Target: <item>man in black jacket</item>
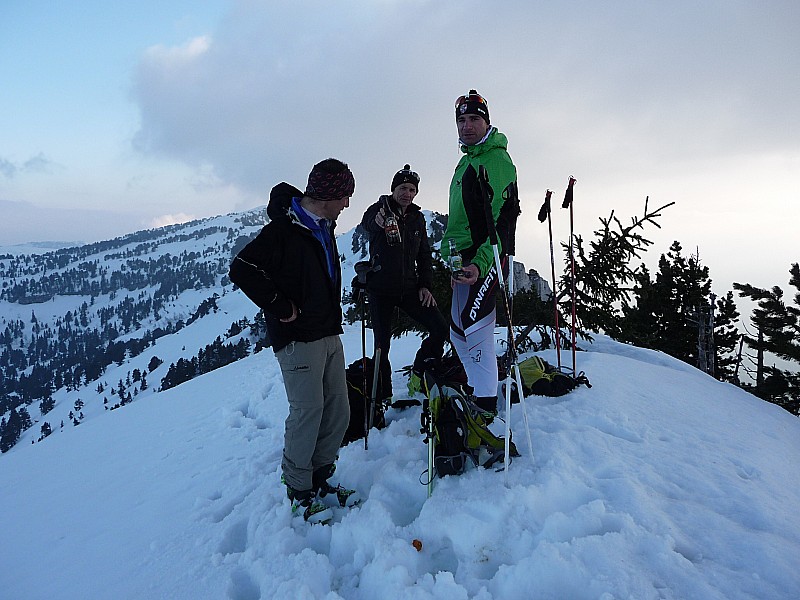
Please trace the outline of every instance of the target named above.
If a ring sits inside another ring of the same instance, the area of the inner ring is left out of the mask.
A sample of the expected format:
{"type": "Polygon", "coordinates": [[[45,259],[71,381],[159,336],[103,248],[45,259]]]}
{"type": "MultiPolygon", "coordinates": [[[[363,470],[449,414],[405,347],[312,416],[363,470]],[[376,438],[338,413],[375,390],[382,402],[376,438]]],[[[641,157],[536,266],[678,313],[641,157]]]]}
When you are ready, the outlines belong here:
{"type": "Polygon", "coordinates": [[[264,312],[270,341],[282,373],[289,405],[282,462],[283,479],[294,511],[301,512],[306,520],[314,522],[329,519],[332,513],[326,503],[333,499],[343,505],[352,504],[352,491],[328,483],[349,421],[349,406],[345,372],[345,359],[342,344],[341,273],[334,231],[336,219],[347,206],[355,187],[355,180],[347,165],[335,159],[327,159],[313,166],[305,193],[284,182],[273,188],[267,210],[270,221],[262,230],[232,261],[229,278],[264,312]]]}
{"type": "Polygon", "coordinates": [[[377,202],[369,207],[364,214],[361,225],[368,233],[371,262],[376,266],[366,282],[373,329],[375,348],[381,348],[380,372],[382,399],[384,403],[392,397],[391,368],[389,357],[392,317],[395,307],[399,308],[429,331],[415,357],[414,368],[420,371],[424,360],[441,358],[445,341],[449,334],[449,326],[441,313],[431,292],[432,284],[431,252],[424,215],[413,201],[417,194],[420,178],[408,165],[396,173],[391,184],[391,195],[382,195],[377,202]]]}

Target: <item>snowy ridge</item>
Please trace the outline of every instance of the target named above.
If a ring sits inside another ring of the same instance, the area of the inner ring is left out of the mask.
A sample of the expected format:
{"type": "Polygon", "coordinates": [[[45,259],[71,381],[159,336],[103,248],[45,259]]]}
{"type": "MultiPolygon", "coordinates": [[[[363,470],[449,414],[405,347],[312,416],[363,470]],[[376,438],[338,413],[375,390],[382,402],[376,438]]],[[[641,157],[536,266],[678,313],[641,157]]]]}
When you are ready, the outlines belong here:
{"type": "MultiPolygon", "coordinates": [[[[795,517],[800,498],[800,423],[791,414],[661,354],[622,345],[601,336],[577,358],[593,384],[561,398],[530,397],[523,402],[532,426],[533,452],[525,445],[520,404],[513,407],[511,421],[522,457],[512,462],[507,489],[501,473],[477,469],[439,481],[430,500],[419,480],[428,462],[419,429],[419,408],[389,412],[389,427],[371,433],[368,452],[358,441],[342,449],[336,477],[360,490],[366,501],[330,526],[309,526],[291,515],[278,474],[287,406],[279,369],[271,351],[265,351],[64,432],[57,443],[41,443],[3,457],[2,467],[0,586],[5,598],[197,598],[244,600],[275,598],[554,599],[791,599],[800,587],[796,558],[800,552],[800,525],[795,517]],[[410,543],[416,538],[423,543],[419,553],[410,543]]],[[[397,368],[411,361],[419,340],[407,336],[392,344],[392,361],[397,368]]],[[[343,337],[348,361],[360,355],[360,328],[350,326],[343,337]]],[[[396,373],[395,390],[403,389],[403,380],[396,373]]],[[[555,363],[552,351],[542,356],[555,363]]]]}

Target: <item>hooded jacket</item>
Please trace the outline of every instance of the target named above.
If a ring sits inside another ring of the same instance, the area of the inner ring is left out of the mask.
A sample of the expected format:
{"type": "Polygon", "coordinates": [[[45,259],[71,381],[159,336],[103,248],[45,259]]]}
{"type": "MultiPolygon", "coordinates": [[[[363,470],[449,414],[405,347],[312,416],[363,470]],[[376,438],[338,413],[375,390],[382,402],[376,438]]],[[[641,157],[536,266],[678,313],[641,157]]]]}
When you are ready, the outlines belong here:
{"type": "Polygon", "coordinates": [[[464,154],[456,167],[450,186],[448,223],[441,246],[442,257],[446,262],[449,258],[449,240],[453,239],[465,265],[473,262],[479,269],[481,277],[485,277],[494,262],[493,250],[490,240],[484,201],[478,180],[478,172],[481,164],[486,168],[492,195],[491,210],[498,237],[498,251],[502,254],[513,254],[516,219],[520,212],[517,185],[516,169],[507,151],[507,137],[493,127],[484,142],[473,146],[462,145],[461,150],[464,154]]]}
{"type": "Polygon", "coordinates": [[[411,293],[416,294],[420,288],[432,289],[432,269],[431,251],[427,234],[426,222],[419,206],[411,203],[404,214],[391,195],[382,195],[377,202],[370,206],[363,215],[361,226],[368,234],[370,255],[375,265],[379,265],[381,269],[369,274],[366,286],[369,293],[379,295],[390,295],[398,297],[411,293]],[[397,219],[401,237],[401,243],[393,246],[388,243],[384,229],[375,223],[375,216],[382,206],[387,213],[390,209],[397,219]]]}
{"type": "MultiPolygon", "coordinates": [[[[272,189],[267,211],[270,221],[252,241],[239,252],[232,262],[229,277],[265,314],[268,333],[274,352],[278,351],[293,341],[309,342],[342,333],[341,284],[341,268],[338,260],[334,261],[334,278],[329,275],[326,253],[320,242],[308,226],[303,223],[291,205],[292,198],[302,198],[303,193],[287,183],[281,183],[272,189]],[[286,323],[279,321],[292,315],[292,303],[298,308],[298,316],[294,321],[286,323]]],[[[330,230],[334,256],[338,256],[334,232],[335,222],[330,230]]]]}

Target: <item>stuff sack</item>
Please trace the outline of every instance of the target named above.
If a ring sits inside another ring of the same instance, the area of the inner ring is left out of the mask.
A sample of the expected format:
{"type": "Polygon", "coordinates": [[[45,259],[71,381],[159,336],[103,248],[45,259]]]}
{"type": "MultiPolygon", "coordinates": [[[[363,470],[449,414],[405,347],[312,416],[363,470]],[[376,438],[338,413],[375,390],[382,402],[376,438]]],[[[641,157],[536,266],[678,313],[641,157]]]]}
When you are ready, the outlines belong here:
{"type": "MultiPolygon", "coordinates": [[[[342,442],[342,446],[356,440],[364,438],[366,406],[369,402],[369,397],[373,380],[374,362],[370,356],[364,359],[360,358],[349,365],[346,370],[346,378],[350,411],[350,420],[342,442]],[[364,373],[366,369],[366,386],[364,390],[364,373]]],[[[378,399],[382,397],[379,383],[378,395],[373,408],[373,417],[372,424],[373,428],[382,429],[386,426],[384,407],[378,399]]]]}
{"type": "MultiPolygon", "coordinates": [[[[585,385],[589,388],[593,387],[582,370],[576,377],[566,366],[559,369],[537,356],[531,356],[518,365],[522,382],[524,396],[534,395],[556,397],[565,395],[581,385],[585,385]]],[[[512,386],[512,398],[515,397],[516,386],[515,382],[512,386]]]]}
{"type": "Polygon", "coordinates": [[[403,369],[409,377],[408,387],[409,395],[419,393],[426,394],[423,378],[426,373],[434,381],[447,385],[468,388],[466,371],[458,356],[452,351],[440,358],[430,358],[423,360],[420,367],[407,367],[403,369]]]}

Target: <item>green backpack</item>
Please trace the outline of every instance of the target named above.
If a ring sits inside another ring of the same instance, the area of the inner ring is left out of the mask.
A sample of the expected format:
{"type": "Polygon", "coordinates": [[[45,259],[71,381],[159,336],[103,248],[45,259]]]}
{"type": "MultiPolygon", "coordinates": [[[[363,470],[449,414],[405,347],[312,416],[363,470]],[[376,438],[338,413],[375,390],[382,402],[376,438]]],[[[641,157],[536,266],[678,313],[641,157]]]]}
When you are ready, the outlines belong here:
{"type": "MultiPolygon", "coordinates": [[[[429,473],[429,477],[462,474],[470,462],[475,466],[490,467],[503,460],[505,452],[505,439],[491,432],[480,413],[480,409],[468,398],[461,387],[456,384],[452,386],[435,380],[427,371],[422,383],[428,397],[424,402],[422,417],[423,433],[428,432],[429,436],[426,442],[434,444],[433,473],[429,473]]],[[[510,446],[510,457],[520,456],[512,440],[510,446]]]]}
{"type": "MultiPolygon", "coordinates": [[[[583,371],[576,376],[566,367],[559,368],[551,365],[538,356],[531,356],[518,365],[522,382],[524,396],[535,395],[555,397],[565,395],[581,385],[586,385],[588,389],[592,387],[583,371]]],[[[516,384],[512,388],[512,395],[515,390],[516,384]]]]}

